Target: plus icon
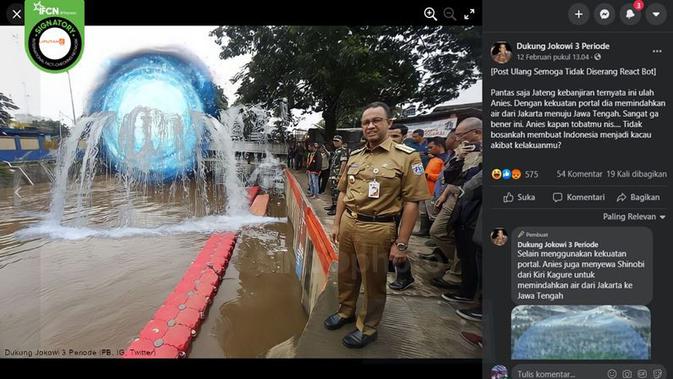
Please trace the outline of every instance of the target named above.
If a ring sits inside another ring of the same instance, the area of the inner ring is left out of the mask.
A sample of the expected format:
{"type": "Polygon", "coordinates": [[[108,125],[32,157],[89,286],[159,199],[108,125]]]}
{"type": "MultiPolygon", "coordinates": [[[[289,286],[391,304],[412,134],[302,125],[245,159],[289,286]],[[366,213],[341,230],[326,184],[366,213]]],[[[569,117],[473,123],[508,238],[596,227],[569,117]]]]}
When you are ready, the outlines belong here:
{"type": "Polygon", "coordinates": [[[571,6],[568,10],[567,16],[570,22],[575,25],[582,25],[589,21],[590,10],[586,5],[582,3],[576,3],[571,6]]]}

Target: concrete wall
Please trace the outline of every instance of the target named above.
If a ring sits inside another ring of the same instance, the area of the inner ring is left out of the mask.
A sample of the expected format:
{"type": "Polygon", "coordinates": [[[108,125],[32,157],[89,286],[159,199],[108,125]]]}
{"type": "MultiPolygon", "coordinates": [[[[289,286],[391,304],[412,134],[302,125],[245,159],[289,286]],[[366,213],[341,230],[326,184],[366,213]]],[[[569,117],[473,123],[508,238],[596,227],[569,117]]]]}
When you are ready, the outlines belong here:
{"type": "Polygon", "coordinates": [[[296,274],[301,281],[302,291],[302,305],[309,316],[313,309],[320,294],[324,289],[327,282],[329,266],[336,259],[336,255],[328,239],[327,235],[294,177],[289,171],[285,170],[286,179],[285,186],[287,213],[288,220],[292,223],[294,232],[293,243],[296,262],[295,261],[296,274]]]}

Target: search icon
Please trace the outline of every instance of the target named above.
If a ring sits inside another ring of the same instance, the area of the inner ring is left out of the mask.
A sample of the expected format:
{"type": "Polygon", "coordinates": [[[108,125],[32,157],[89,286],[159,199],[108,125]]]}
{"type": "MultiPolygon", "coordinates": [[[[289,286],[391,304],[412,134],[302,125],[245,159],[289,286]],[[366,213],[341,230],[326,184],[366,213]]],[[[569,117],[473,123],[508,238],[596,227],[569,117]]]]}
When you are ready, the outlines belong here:
{"type": "Polygon", "coordinates": [[[428,8],[425,8],[424,13],[425,17],[429,19],[433,19],[436,21],[438,21],[436,17],[435,16],[435,12],[434,8],[430,7],[426,7],[428,8]]]}
{"type": "Polygon", "coordinates": [[[446,7],[445,9],[444,7],[443,13],[446,19],[452,19],[453,21],[457,21],[454,15],[454,9],[450,7],[446,7]]]}

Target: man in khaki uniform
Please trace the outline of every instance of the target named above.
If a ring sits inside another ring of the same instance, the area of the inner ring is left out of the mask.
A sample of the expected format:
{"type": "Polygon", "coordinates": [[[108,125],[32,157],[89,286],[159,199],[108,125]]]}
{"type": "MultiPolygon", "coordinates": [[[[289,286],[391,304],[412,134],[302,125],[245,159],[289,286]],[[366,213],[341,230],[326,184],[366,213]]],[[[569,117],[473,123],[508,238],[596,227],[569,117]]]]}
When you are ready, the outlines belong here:
{"type": "Polygon", "coordinates": [[[407,244],[418,214],[418,202],[431,198],[425,182],[424,170],[419,154],[407,146],[396,143],[386,135],[392,123],[390,108],[384,103],[376,102],[366,106],[361,118],[361,124],[364,136],[367,142],[365,146],[352,152],[338,184],[339,194],[332,237],[339,247],[338,297],[339,303],[338,312],[328,317],[323,324],[332,331],[355,321],[355,310],[361,284],[364,284],[365,297],[357,317],[356,330],[344,337],[343,344],[351,348],[361,348],[377,338],[376,330],[381,320],[386,300],[386,282],[389,259],[397,266],[406,261],[407,244]],[[394,217],[402,213],[398,236],[394,217]]]}

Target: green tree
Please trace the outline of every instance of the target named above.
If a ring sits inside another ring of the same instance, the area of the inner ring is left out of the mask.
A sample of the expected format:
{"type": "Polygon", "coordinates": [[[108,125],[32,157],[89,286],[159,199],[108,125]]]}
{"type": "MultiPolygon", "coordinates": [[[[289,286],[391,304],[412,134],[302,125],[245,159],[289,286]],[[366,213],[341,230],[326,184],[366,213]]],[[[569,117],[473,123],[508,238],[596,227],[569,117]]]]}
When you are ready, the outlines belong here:
{"type": "Polygon", "coordinates": [[[11,99],[7,97],[2,93],[0,93],[0,127],[8,127],[12,117],[8,111],[13,111],[18,109],[18,106],[15,105],[11,99]]]}
{"type": "Polygon", "coordinates": [[[418,66],[424,73],[415,96],[410,101],[419,103],[418,110],[423,111],[459,96],[461,90],[465,90],[477,82],[482,77],[479,68],[481,64],[481,27],[466,27],[444,26],[443,27],[399,28],[399,32],[406,44],[405,49],[417,49],[417,54],[420,60],[418,66]]]}
{"type": "Polygon", "coordinates": [[[65,138],[69,135],[69,129],[66,125],[59,121],[55,120],[35,120],[30,123],[30,128],[39,131],[43,133],[52,135],[56,136],[61,135],[65,138]]]}
{"type": "Polygon", "coordinates": [[[456,97],[460,90],[473,84],[480,76],[478,69],[480,49],[479,30],[475,28],[371,26],[224,26],[211,31],[216,43],[221,46],[220,59],[226,59],[245,54],[252,54],[252,59],[231,81],[240,83],[237,102],[262,104],[270,108],[278,98],[288,98],[288,107],[310,111],[322,111],[329,139],[338,125],[352,126],[363,106],[369,102],[381,100],[394,107],[400,103],[421,102],[420,109],[427,108],[456,97]]]}

